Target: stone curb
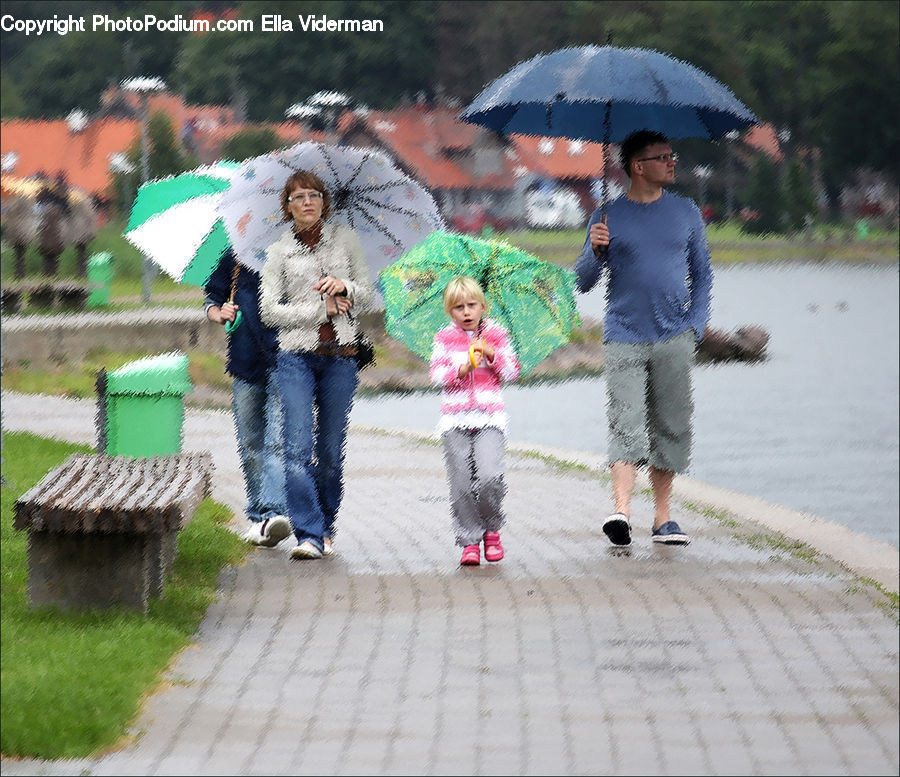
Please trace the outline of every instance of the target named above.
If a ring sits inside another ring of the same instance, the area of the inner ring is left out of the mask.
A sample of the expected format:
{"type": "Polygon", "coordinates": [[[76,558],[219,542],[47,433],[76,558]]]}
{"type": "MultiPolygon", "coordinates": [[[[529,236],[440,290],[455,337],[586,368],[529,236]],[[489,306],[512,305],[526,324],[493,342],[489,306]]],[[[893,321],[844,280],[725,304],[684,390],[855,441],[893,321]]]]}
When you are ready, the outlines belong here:
{"type": "MultiPolygon", "coordinates": [[[[678,475],[673,484],[673,496],[690,506],[726,512],[735,519],[749,521],[792,540],[803,543],[834,560],[856,576],[873,580],[890,592],[897,593],[900,588],[900,552],[888,543],[874,539],[831,521],[808,513],[796,511],[763,499],[700,482],[689,477],[678,475]]],[[[573,451],[527,443],[509,443],[506,448],[511,452],[526,455],[537,455],[564,465],[573,465],[586,468],[600,475],[606,475],[608,464],[606,456],[580,451],[573,451]]],[[[439,435],[415,430],[398,428],[387,429],[354,424],[350,427],[360,431],[397,435],[413,440],[439,442],[439,435]]],[[[650,483],[646,473],[640,471],[637,481],[638,488],[649,489],[650,483]]]]}

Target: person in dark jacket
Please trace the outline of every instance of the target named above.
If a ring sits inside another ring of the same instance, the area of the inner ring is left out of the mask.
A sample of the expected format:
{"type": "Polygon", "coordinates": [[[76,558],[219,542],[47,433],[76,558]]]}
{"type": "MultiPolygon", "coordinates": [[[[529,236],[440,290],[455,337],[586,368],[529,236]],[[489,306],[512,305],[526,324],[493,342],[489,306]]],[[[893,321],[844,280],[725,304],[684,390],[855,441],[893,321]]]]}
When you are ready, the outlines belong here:
{"type": "Polygon", "coordinates": [[[226,371],[232,376],[232,406],[247,497],[246,516],[252,523],[243,538],[254,545],[273,547],[292,533],[290,518],[284,515],[286,508],[284,458],[281,434],[281,410],[279,398],[272,376],[277,356],[277,337],[274,330],[262,323],[259,312],[259,274],[237,263],[230,249],[223,256],[205,286],[207,319],[222,325],[235,321],[240,312],[240,323],[228,336],[226,371]]]}

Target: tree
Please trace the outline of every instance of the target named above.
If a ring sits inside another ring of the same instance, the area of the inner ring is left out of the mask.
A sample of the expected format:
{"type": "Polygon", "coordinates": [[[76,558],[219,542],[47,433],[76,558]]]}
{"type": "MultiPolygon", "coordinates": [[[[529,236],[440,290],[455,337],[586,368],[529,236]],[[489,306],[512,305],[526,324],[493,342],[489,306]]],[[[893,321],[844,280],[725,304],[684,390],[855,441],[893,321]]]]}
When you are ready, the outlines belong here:
{"type": "Polygon", "coordinates": [[[24,115],[25,107],[25,102],[14,84],[5,74],[0,74],[0,115],[3,118],[15,118],[24,115]]]}
{"type": "Polygon", "coordinates": [[[236,133],[223,143],[220,153],[220,159],[240,161],[267,153],[283,147],[285,144],[273,130],[266,128],[251,128],[236,133]]]}
{"type": "Polygon", "coordinates": [[[763,153],[757,153],[749,169],[747,184],[743,193],[742,201],[752,216],[744,223],[746,231],[757,234],[781,231],[782,225],[782,216],[785,209],[782,192],[782,184],[777,166],[763,153]]]}
{"type": "Polygon", "coordinates": [[[434,11],[431,3],[365,2],[305,2],[257,2],[240,4],[240,17],[254,21],[255,32],[196,35],[186,38],[173,71],[173,85],[191,101],[234,105],[238,90],[246,91],[248,119],[255,121],[282,121],[286,109],[320,91],[340,91],[375,108],[394,106],[403,93],[428,88],[434,69],[432,21],[434,11]],[[328,18],[381,19],[385,31],[375,34],[344,32],[302,32],[299,17],[328,15],[328,18]],[[262,14],[277,15],[292,22],[294,32],[261,32],[262,14]]]}
{"type": "Polygon", "coordinates": [[[855,170],[865,167],[888,172],[896,183],[900,178],[900,147],[897,118],[900,113],[900,25],[896,2],[827,3],[826,10],[833,34],[823,47],[817,77],[820,83],[822,98],[817,107],[817,141],[822,148],[824,172],[832,185],[843,183],[855,170]]]}
{"type": "Polygon", "coordinates": [[[811,178],[808,169],[801,159],[795,158],[788,163],[784,178],[783,193],[783,199],[785,215],[785,225],[788,230],[799,230],[803,228],[809,218],[814,217],[816,212],[816,198],[810,183],[811,178]]]}
{"type": "MultiPolygon", "coordinates": [[[[197,166],[197,160],[182,151],[177,142],[171,121],[163,111],[156,111],[148,118],[148,181],[184,172],[197,166]]],[[[114,176],[115,201],[117,210],[121,213],[129,213],[136,192],[141,183],[141,138],[136,138],[127,152],[127,159],[134,171],[127,173],[119,173],[114,176]]]]}

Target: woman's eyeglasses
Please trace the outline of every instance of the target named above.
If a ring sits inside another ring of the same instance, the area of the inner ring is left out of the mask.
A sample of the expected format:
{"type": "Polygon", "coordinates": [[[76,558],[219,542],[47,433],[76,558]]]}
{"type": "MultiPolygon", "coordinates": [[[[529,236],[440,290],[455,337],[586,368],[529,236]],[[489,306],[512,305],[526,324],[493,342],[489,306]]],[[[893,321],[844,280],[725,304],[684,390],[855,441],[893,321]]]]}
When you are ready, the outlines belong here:
{"type": "Polygon", "coordinates": [[[294,194],[287,197],[287,202],[290,203],[296,201],[315,201],[323,198],[323,193],[316,191],[308,192],[294,194]]]}

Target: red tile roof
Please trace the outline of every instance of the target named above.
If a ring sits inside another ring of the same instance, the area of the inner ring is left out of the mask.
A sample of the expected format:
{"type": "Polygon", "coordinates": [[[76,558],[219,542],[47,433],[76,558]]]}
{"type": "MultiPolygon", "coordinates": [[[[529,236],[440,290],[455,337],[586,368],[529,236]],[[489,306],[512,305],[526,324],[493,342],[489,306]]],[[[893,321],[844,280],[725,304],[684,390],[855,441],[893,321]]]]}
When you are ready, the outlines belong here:
{"type": "Polygon", "coordinates": [[[0,126],[0,152],[4,157],[13,151],[18,157],[11,173],[18,177],[29,177],[41,171],[54,179],[60,173],[64,174],[69,183],[92,194],[104,195],[112,180],[109,165],[110,154],[125,152],[139,135],[139,123],[135,120],[107,119],[91,123],[79,133],[71,132],[65,120],[3,120],[0,126]]]}
{"type": "Polygon", "coordinates": [[[363,118],[345,114],[338,128],[345,133],[351,133],[355,127],[374,137],[402,163],[413,171],[427,187],[441,189],[470,188],[507,189],[512,188],[516,165],[510,154],[504,154],[501,149],[500,171],[481,174],[476,170],[469,171],[461,156],[475,148],[481,128],[457,121],[458,110],[447,108],[423,108],[418,106],[401,108],[386,112],[372,111],[363,118]]]}
{"type": "Polygon", "coordinates": [[[355,132],[361,131],[375,138],[430,188],[471,188],[510,189],[516,177],[528,172],[549,178],[570,179],[587,179],[598,175],[603,169],[602,144],[516,135],[511,135],[505,149],[491,138],[487,130],[458,119],[458,110],[451,108],[414,106],[387,111],[372,111],[364,117],[345,114],[338,128],[351,138],[355,132]],[[494,148],[501,156],[501,171],[481,174],[473,166],[473,160],[462,160],[478,146],[494,148]]]}
{"type": "Polygon", "coordinates": [[[517,134],[509,136],[514,145],[521,164],[533,172],[546,178],[561,179],[593,178],[602,174],[603,168],[603,145],[599,143],[572,140],[561,138],[546,138],[517,134]]]}

